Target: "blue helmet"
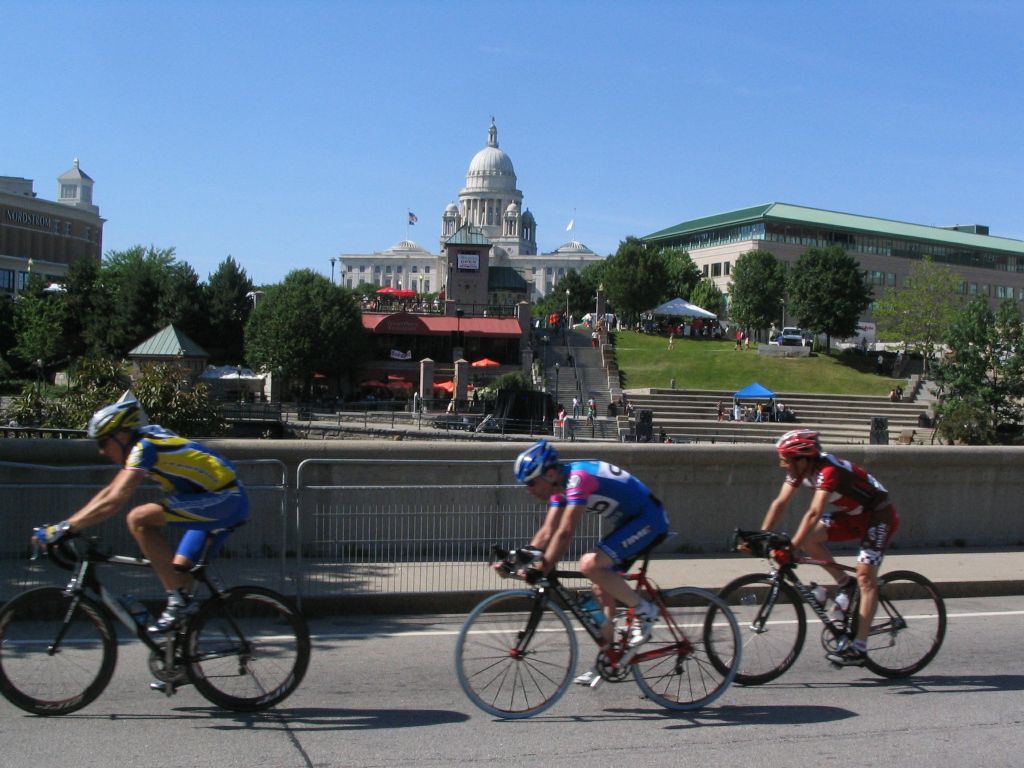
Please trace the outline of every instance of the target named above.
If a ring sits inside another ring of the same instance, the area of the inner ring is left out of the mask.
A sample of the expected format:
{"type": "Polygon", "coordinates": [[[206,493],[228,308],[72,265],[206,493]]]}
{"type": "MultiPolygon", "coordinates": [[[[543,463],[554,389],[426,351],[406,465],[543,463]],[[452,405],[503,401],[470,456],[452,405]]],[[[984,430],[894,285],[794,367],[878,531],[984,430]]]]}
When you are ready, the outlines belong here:
{"type": "Polygon", "coordinates": [[[558,455],[553,446],[545,440],[540,440],[518,456],[515,463],[514,472],[517,482],[526,483],[543,474],[549,468],[559,466],[560,462],[558,455]]]}

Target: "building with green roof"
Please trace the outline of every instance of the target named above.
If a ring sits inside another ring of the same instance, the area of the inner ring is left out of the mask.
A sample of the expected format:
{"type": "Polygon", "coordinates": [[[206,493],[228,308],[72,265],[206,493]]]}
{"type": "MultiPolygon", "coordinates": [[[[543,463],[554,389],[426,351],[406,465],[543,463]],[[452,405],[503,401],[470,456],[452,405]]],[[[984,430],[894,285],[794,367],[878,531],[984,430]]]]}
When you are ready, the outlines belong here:
{"type": "Polygon", "coordinates": [[[962,292],[969,297],[980,295],[988,297],[993,305],[1006,298],[1024,302],[1024,241],[990,235],[984,225],[929,226],[781,203],[771,203],[686,221],[642,237],[645,242],[687,249],[696,266],[728,296],[732,266],[744,252],[769,251],[784,263],[792,264],[806,249],[839,246],[859,261],[879,298],[887,288],[904,285],[912,263],[925,257],[951,266],[962,276],[962,292]]]}

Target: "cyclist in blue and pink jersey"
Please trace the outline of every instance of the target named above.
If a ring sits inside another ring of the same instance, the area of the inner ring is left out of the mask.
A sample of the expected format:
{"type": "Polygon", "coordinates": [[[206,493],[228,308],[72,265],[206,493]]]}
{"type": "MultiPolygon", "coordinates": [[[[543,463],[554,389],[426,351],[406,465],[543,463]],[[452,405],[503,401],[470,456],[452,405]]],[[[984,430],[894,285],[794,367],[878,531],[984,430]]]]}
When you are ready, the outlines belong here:
{"type": "MultiPolygon", "coordinates": [[[[648,640],[658,615],[657,606],[641,598],[621,574],[637,555],[665,536],[669,527],[668,517],[662,504],[640,480],[617,466],[598,460],[584,460],[562,463],[553,447],[544,439],[519,454],[515,464],[515,476],[536,498],[548,501],[549,507],[543,523],[530,542],[530,546],[543,554],[538,565],[545,573],[554,569],[567,550],[584,514],[590,513],[602,516],[610,530],[597,544],[595,550],[580,557],[580,571],[595,584],[593,593],[602,603],[607,619],[603,625],[606,644],[612,641],[616,601],[634,609],[635,621],[630,629],[629,646],[623,664],[633,656],[637,647],[648,640]]],[[[591,672],[576,679],[579,684],[590,684],[596,673],[591,672]]]]}
{"type": "MultiPolygon", "coordinates": [[[[167,592],[167,607],[149,630],[153,632],[166,632],[176,627],[188,612],[192,577],[188,572],[200,556],[208,531],[238,525],[247,520],[249,507],[246,491],[229,461],[201,443],[180,436],[158,425],[150,425],[141,405],[129,391],[118,402],[101,408],[90,419],[87,432],[89,437],[97,440],[101,454],[122,466],[122,470],[84,506],[63,522],[36,528],[33,536],[41,542],[53,543],[68,533],[94,525],[114,515],[127,504],[134,492],[147,477],[152,477],[167,495],[161,502],[144,503],[131,509],[127,515],[127,525],[167,592]],[[161,531],[165,524],[186,528],[175,554],[161,531]]],[[[208,555],[214,555],[228,535],[224,531],[213,544],[208,555]]]]}
{"type": "MultiPolygon", "coordinates": [[[[791,541],[794,549],[801,548],[814,558],[831,564],[834,560],[826,542],[860,539],[861,545],[856,571],[861,597],[857,637],[826,655],[829,660],[844,666],[863,666],[866,653],[866,640],[878,603],[877,574],[886,549],[901,520],[884,486],[859,466],[821,451],[818,433],[810,430],[794,430],[783,435],[776,444],[781,466],[787,474],[779,494],[769,507],[762,524],[763,529],[770,530],[781,521],[798,487],[802,485],[815,489],[811,503],[791,541]]],[[[825,567],[843,589],[851,579],[843,570],[825,567]]]]}

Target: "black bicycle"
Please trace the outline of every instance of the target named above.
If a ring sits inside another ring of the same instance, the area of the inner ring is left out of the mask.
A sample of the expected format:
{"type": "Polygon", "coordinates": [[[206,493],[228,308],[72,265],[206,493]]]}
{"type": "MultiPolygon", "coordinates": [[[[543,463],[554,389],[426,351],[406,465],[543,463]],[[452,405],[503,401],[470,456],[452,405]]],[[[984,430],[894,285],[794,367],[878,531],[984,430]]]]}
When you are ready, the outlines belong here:
{"type": "MultiPolygon", "coordinates": [[[[605,647],[600,625],[584,604],[586,595],[562,584],[561,579],[584,579],[580,572],[556,570],[544,576],[535,570],[533,587],[497,593],[483,600],[468,616],[459,634],[455,655],[456,676],[467,697],[483,711],[504,718],[526,718],[543,712],[565,693],[575,673],[579,647],[570,616],[574,616],[599,649],[594,666],[602,681],[621,682],[632,677],[647,698],[671,710],[693,710],[711,705],[729,687],[739,664],[741,633],[731,610],[713,593],[692,586],[661,590],[647,575],[650,552],[642,552],[640,568],[626,576],[644,597],[659,606],[659,616],[650,639],[629,659],[626,655],[633,609],[625,610],[615,630],[615,642],[605,647]]],[[[494,547],[495,560],[504,562],[511,573],[525,564],[515,554],[494,547]]]]}
{"type": "MultiPolygon", "coordinates": [[[[841,611],[827,609],[829,598],[819,600],[812,585],[804,584],[796,574],[797,564],[824,565],[822,561],[806,557],[793,557],[789,536],[769,531],[745,531],[736,529],[733,545],[745,544],[754,555],[767,558],[770,566],[769,573],[754,573],[739,577],[720,590],[719,595],[736,614],[743,636],[743,655],[735,682],[746,685],[762,684],[779,677],[794,664],[803,646],[808,628],[803,605],[807,605],[822,622],[821,644],[826,651],[833,651],[858,632],[860,594],[854,577],[849,588],[849,606],[841,611]]],[[[868,637],[866,667],[875,673],[888,678],[903,678],[919,672],[929,664],[939,651],[946,630],[946,612],[943,600],[933,583],[919,573],[903,570],[881,574],[878,579],[878,606],[868,637]]],[[[856,568],[839,563],[832,564],[852,574],[856,568]]],[[[833,604],[837,587],[829,590],[833,604]]]]}
{"type": "Polygon", "coordinates": [[[100,583],[100,571],[107,567],[151,567],[147,559],[105,554],[98,549],[98,539],[72,535],[45,547],[54,563],[74,573],[66,588],[46,587],[25,591],[6,603],[0,613],[0,692],[15,706],[38,715],[63,715],[79,710],[94,701],[110,682],[116,663],[118,646],[113,618],[117,619],[150,649],[149,668],[168,696],[190,681],[209,702],[234,711],[258,711],[272,707],[288,697],[301,683],[310,659],[310,640],[307,622],[287,598],[271,590],[251,585],[222,589],[207,572],[207,554],[214,536],[224,531],[211,531],[192,575],[209,596],[197,594],[198,608],[177,630],[153,636],[147,629],[151,617],[141,604],[118,600],[100,583]]]}

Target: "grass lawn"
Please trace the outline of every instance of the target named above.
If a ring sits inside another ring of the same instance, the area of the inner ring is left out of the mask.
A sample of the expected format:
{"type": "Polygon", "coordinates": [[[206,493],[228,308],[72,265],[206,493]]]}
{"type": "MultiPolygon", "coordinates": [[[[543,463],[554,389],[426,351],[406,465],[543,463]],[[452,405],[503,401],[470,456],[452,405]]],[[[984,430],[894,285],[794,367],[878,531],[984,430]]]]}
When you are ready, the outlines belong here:
{"type": "Polygon", "coordinates": [[[674,349],[668,350],[668,338],[623,331],[615,334],[618,362],[626,388],[669,388],[671,379],[675,377],[679,389],[737,390],[756,381],[775,392],[798,393],[825,393],[886,396],[897,380],[875,374],[873,358],[854,353],[825,355],[817,354],[807,358],[784,358],[764,357],[758,354],[753,343],[750,350],[736,351],[734,341],[674,339],[674,349]]]}

